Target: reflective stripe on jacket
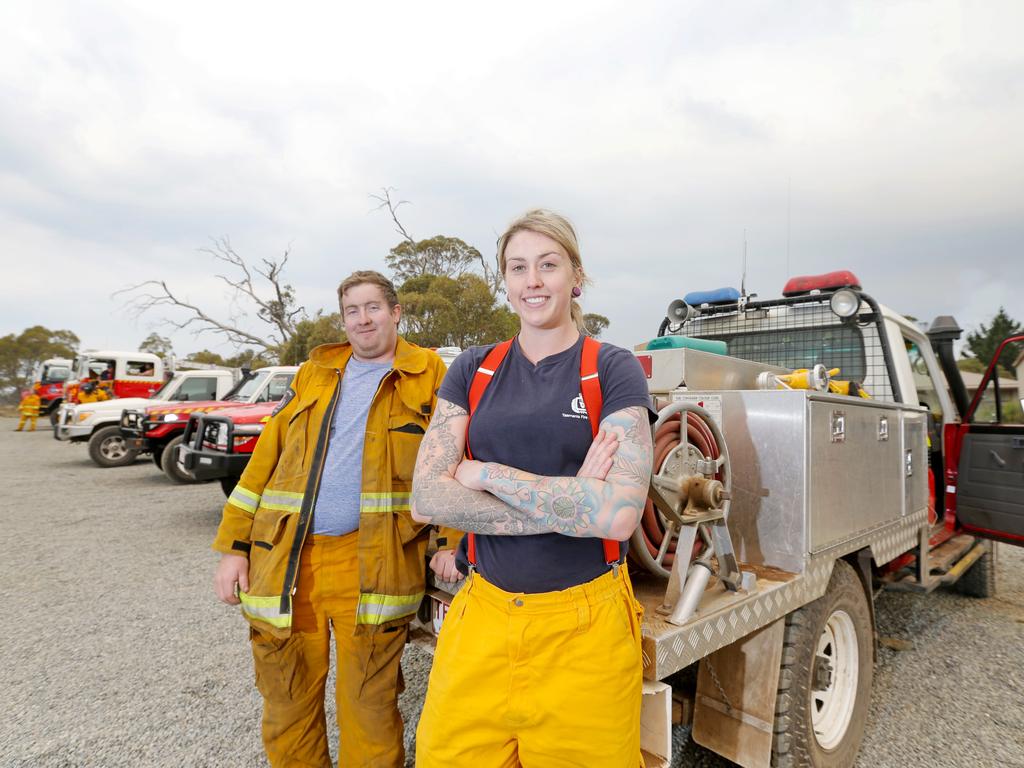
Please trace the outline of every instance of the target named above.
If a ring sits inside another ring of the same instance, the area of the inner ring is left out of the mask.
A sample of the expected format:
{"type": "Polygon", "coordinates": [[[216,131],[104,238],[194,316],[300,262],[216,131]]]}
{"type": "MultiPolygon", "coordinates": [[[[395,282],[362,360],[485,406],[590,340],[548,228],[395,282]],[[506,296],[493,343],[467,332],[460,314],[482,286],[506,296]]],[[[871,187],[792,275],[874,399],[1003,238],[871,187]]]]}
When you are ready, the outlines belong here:
{"type": "MultiPolygon", "coordinates": [[[[302,547],[311,525],[315,499],[326,454],[330,427],[345,367],[353,352],[347,343],[318,346],[296,374],[289,394],[266,424],[249,463],[226,504],[213,548],[221,552],[249,556],[249,591],[240,595],[243,613],[256,628],[284,638],[291,630],[291,605],[302,547]]],[[[427,528],[411,520],[409,501],[417,450],[436,403],[438,388],[446,370],[438,354],[398,339],[393,367],[383,378],[368,411],[363,457],[358,542],[360,593],[356,622],[364,628],[385,628],[410,622],[424,594],[427,528]]]]}

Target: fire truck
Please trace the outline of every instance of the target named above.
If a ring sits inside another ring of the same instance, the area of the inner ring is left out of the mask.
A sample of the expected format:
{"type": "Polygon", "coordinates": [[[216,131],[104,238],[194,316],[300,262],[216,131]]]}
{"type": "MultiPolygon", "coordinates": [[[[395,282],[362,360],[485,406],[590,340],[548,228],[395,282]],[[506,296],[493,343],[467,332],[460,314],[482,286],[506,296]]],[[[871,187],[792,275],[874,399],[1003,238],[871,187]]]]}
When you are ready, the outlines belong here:
{"type": "Polygon", "coordinates": [[[43,361],[37,365],[33,373],[33,391],[40,399],[40,415],[54,415],[63,401],[64,395],[64,383],[71,376],[72,361],[64,358],[51,358],[43,361]]]}
{"type": "Polygon", "coordinates": [[[164,361],[153,353],[109,350],[84,350],[74,360],[70,377],[65,381],[63,398],[66,403],[78,403],[84,389],[95,387],[102,391],[104,400],[127,397],[148,398],[162,386],[165,380],[164,361]]]}
{"type": "Polygon", "coordinates": [[[224,400],[214,400],[153,405],[144,410],[126,409],[121,414],[120,430],[124,437],[126,448],[137,453],[148,452],[152,454],[154,462],[173,482],[190,483],[200,481],[179,461],[177,447],[183,442],[183,433],[191,415],[195,413],[207,413],[242,404],[274,404],[284,396],[297,370],[298,366],[276,366],[262,368],[251,372],[224,400]]]}
{"type": "MultiPolygon", "coordinates": [[[[692,293],[672,302],[655,338],[634,350],[646,374],[658,414],[654,429],[654,469],[647,505],[629,546],[636,596],[644,604],[642,742],[647,766],[670,765],[672,724],[689,711],[694,741],[743,766],[853,766],[869,710],[876,641],[873,595],[879,587],[930,592],[947,584],[975,597],[995,594],[997,541],[1024,545],[1024,424],[1000,421],[1010,410],[999,401],[997,374],[991,366],[973,399],[966,395],[952,351],[961,330],[950,316],[937,318],[928,332],[875,301],[847,271],[789,280],[778,299],[761,300],[731,288],[692,293]]],[[[431,583],[412,636],[429,648],[458,584],[431,583]]]]}

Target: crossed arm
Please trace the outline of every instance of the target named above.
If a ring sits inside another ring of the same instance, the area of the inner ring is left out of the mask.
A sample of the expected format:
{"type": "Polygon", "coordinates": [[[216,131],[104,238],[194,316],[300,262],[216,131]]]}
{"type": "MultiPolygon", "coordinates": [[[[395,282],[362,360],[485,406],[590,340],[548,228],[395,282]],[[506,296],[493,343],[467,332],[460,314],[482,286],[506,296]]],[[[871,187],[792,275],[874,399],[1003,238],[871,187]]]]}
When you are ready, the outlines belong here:
{"type": "Polygon", "coordinates": [[[468,415],[465,409],[440,398],[418,454],[412,492],[412,517],[419,522],[442,524],[465,531],[496,535],[521,535],[554,532],[572,536],[626,540],[637,525],[645,503],[652,465],[652,439],[645,409],[634,406],[606,416],[579,473],[574,477],[551,477],[538,475],[501,464],[464,459],[468,415]]]}

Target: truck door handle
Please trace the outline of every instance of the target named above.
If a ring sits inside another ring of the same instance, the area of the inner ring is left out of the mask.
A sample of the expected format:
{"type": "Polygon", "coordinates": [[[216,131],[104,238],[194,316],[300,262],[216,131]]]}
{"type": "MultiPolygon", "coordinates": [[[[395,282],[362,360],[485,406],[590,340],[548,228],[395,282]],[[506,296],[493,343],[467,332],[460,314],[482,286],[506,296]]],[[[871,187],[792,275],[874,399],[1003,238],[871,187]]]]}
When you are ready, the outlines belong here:
{"type": "Polygon", "coordinates": [[[1006,462],[994,449],[990,449],[989,454],[996,462],[1000,468],[1004,468],[1006,466],[1006,462]]]}

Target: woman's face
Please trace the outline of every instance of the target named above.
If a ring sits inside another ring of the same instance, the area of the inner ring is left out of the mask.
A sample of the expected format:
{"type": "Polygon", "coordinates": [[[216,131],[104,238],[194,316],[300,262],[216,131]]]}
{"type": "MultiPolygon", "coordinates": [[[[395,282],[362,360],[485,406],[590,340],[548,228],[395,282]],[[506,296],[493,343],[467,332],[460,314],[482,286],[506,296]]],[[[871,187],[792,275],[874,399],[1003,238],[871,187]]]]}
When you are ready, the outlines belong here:
{"type": "Polygon", "coordinates": [[[578,284],[568,255],[564,248],[548,236],[527,230],[522,230],[513,235],[508,242],[505,251],[506,267],[504,276],[508,298],[524,327],[545,328],[554,328],[571,323],[571,292],[573,287],[578,284]]]}

